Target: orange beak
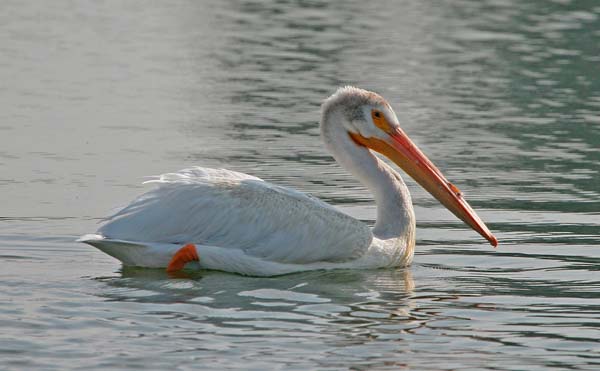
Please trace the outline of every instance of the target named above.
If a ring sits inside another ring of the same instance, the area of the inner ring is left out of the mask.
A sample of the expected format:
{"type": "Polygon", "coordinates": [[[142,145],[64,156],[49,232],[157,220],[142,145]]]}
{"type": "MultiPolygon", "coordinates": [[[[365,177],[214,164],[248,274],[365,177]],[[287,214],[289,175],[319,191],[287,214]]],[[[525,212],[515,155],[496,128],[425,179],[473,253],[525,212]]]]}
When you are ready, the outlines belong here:
{"type": "Polygon", "coordinates": [[[376,138],[366,138],[358,134],[350,133],[351,138],[358,144],[372,149],[386,156],[401,168],[455,215],[489,241],[492,246],[497,247],[498,241],[493,235],[464,198],[460,190],[446,179],[437,167],[427,158],[401,129],[385,125],[385,130],[390,137],[390,141],[376,138]]]}

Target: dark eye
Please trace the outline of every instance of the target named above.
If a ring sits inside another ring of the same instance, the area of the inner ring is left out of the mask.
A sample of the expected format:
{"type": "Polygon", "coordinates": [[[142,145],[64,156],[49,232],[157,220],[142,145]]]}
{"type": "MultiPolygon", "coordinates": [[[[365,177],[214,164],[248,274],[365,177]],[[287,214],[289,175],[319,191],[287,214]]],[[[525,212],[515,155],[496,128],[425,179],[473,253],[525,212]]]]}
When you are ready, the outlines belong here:
{"type": "Polygon", "coordinates": [[[374,116],[377,118],[380,118],[381,117],[381,113],[379,111],[375,111],[377,112],[374,112],[374,116]]]}

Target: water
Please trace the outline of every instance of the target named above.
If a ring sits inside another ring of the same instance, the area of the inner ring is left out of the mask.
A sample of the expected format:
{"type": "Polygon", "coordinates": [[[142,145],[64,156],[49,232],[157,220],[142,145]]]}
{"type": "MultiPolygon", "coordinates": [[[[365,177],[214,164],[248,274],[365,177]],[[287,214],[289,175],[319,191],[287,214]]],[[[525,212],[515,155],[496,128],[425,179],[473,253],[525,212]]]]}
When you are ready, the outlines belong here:
{"type": "Polygon", "coordinates": [[[600,369],[600,52],[600,5],[594,1],[472,1],[313,2],[309,1],[240,2],[54,1],[4,1],[0,7],[0,367],[4,370],[143,369],[428,370],[600,369]],[[186,278],[172,279],[159,270],[124,269],[117,261],[73,239],[97,229],[99,220],[149,187],[141,185],[144,177],[196,165],[231,168],[311,193],[372,225],[376,213],[370,195],[322,150],[317,127],[319,102],[344,83],[379,91],[394,107],[405,130],[465,194],[502,243],[496,251],[410,181],[418,222],[416,262],[407,270],[313,272],[273,278],[252,278],[207,271],[186,278]]]}

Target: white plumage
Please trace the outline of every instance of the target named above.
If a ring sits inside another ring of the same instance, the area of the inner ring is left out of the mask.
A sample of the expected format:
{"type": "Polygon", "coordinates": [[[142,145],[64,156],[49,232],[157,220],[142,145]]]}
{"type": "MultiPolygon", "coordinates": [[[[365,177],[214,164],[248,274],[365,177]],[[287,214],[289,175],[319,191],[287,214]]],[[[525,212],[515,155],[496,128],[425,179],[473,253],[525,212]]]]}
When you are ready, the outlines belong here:
{"type": "Polygon", "coordinates": [[[190,242],[241,250],[248,255],[275,262],[304,264],[322,261],[343,261],[357,258],[363,254],[370,244],[372,237],[370,229],[360,222],[322,202],[297,191],[267,183],[257,178],[232,171],[201,168],[197,167],[162,176],[152,182],[159,186],[135,200],[128,206],[110,218],[110,222],[100,229],[99,233],[105,236],[117,236],[122,239],[140,242],[154,242],[184,244],[190,242]]]}
{"type": "Polygon", "coordinates": [[[85,235],[80,241],[93,245],[129,265],[152,267],[165,267],[174,253],[185,243],[192,242],[196,244],[201,261],[193,266],[197,268],[217,269],[251,275],[274,275],[314,269],[393,266],[394,253],[381,254],[388,245],[374,238],[370,229],[363,223],[343,213],[318,199],[295,190],[271,184],[253,176],[227,170],[196,167],[164,175],[145,183],[155,183],[157,187],[139,197],[126,207],[107,219],[96,235],[85,235]],[[366,254],[371,247],[371,254],[366,254]]]}
{"type": "MultiPolygon", "coordinates": [[[[228,170],[196,167],[162,175],[148,182],[157,186],[108,219],[96,234],[83,236],[80,241],[90,244],[129,265],[152,267],[166,267],[173,256],[184,244],[194,243],[200,262],[191,262],[188,266],[201,269],[215,269],[251,275],[273,275],[313,269],[348,268],[374,268],[409,264],[413,255],[415,236],[414,214],[408,190],[398,174],[369,151],[372,144],[381,153],[379,141],[385,138],[381,121],[370,115],[381,114],[389,127],[398,127],[397,118],[385,100],[376,94],[347,86],[324,102],[321,123],[321,133],[327,147],[339,163],[356,176],[373,192],[378,206],[378,220],[373,232],[364,224],[316,198],[291,189],[271,184],[253,176],[228,170]]],[[[400,165],[402,161],[389,157],[400,165]]]]}

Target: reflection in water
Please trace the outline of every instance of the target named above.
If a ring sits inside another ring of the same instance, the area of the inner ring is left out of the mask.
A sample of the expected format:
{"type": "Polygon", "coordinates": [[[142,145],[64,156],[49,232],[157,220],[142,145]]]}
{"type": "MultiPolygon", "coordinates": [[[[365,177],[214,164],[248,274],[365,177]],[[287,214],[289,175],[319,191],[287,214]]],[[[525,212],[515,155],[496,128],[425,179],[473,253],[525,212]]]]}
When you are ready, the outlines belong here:
{"type": "MultiPolygon", "coordinates": [[[[98,277],[97,279],[117,288],[133,288],[137,291],[154,292],[160,296],[165,297],[171,294],[176,295],[186,292],[192,295],[190,299],[200,296],[211,296],[217,293],[231,292],[228,295],[237,295],[241,285],[245,286],[244,291],[258,290],[267,287],[274,290],[288,291],[290,299],[295,296],[291,293],[299,293],[314,290],[319,290],[315,297],[321,297],[320,301],[330,301],[351,302],[356,299],[355,295],[357,286],[364,292],[372,292],[376,296],[389,292],[405,297],[413,292],[415,285],[410,269],[363,271],[343,270],[310,272],[269,278],[247,277],[222,272],[210,271],[183,271],[181,276],[173,277],[161,269],[147,269],[131,267],[122,267],[120,274],[114,277],[98,277]]],[[[117,300],[130,300],[127,296],[122,297],[118,294],[109,298],[117,300]]]]}
{"type": "MultiPolygon", "coordinates": [[[[170,280],[162,270],[124,269],[119,276],[99,279],[109,286],[100,295],[112,301],[136,303],[149,310],[134,314],[127,312],[125,316],[150,316],[159,322],[177,319],[181,329],[177,336],[186,336],[191,347],[196,342],[203,344],[207,336],[226,334],[245,337],[245,342],[230,344],[229,352],[251,355],[267,347],[274,352],[285,352],[290,340],[302,338],[304,343],[297,351],[303,354],[317,355],[321,366],[333,367],[351,354],[364,367],[376,367],[382,364],[382,355],[386,362],[402,363],[414,344],[430,344],[437,349],[419,350],[428,354],[427,363],[413,362],[435,368],[443,365],[454,349],[479,349],[476,364],[501,352],[503,361],[516,366],[521,362],[510,358],[529,346],[531,340],[544,344],[544,351],[529,351],[531,358],[543,356],[547,351],[559,352],[565,342],[578,349],[594,346],[594,330],[580,327],[576,330],[571,327],[574,319],[594,316],[595,310],[583,302],[575,305],[571,297],[581,297],[582,292],[561,297],[562,289],[550,280],[533,282],[525,277],[536,270],[498,269],[492,274],[484,270],[471,268],[460,270],[438,266],[433,268],[417,267],[415,271],[399,270],[310,272],[273,278],[250,278],[216,272],[205,272],[187,279],[170,280]],[[376,350],[377,357],[364,358],[371,350],[376,350]],[[413,274],[424,283],[416,286],[412,278],[413,274]],[[553,328],[546,327],[547,321],[553,321],[553,328]],[[273,337],[277,337],[279,345],[273,344],[273,337]],[[519,291],[520,300],[513,295],[519,291]]],[[[210,347],[195,355],[202,359],[215,349],[210,347]]]]}
{"type": "MultiPolygon", "coordinates": [[[[186,279],[171,279],[161,270],[127,268],[115,277],[96,278],[109,286],[99,294],[106,299],[117,302],[138,303],[143,312],[122,314],[126,317],[152,317],[157,322],[177,320],[179,329],[176,336],[188,339],[188,346],[197,351],[196,355],[200,360],[210,356],[215,349],[205,341],[219,334],[239,337],[227,346],[242,359],[267,348],[276,353],[286,353],[291,340],[305,339],[293,350],[314,360],[317,354],[322,367],[348,362],[339,357],[353,348],[371,347],[375,339],[400,339],[401,335],[423,327],[431,315],[416,308],[412,299],[414,284],[410,270],[348,271],[321,271],[283,276],[276,278],[251,278],[217,272],[205,272],[186,279]]],[[[377,366],[384,360],[365,360],[364,365],[377,366]]],[[[393,352],[396,346],[391,342],[389,351],[393,352]]],[[[253,365],[259,360],[250,361],[253,365]]]]}

